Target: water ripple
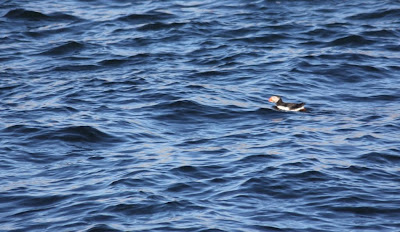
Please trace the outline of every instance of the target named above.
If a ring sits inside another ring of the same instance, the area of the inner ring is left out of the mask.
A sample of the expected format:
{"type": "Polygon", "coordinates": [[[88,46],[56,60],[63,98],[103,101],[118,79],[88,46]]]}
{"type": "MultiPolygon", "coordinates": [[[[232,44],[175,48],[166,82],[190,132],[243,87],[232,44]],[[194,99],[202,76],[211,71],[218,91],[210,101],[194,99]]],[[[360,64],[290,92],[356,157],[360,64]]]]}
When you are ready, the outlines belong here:
{"type": "Polygon", "coordinates": [[[400,166],[399,133],[399,85],[399,7],[396,1],[376,0],[328,3],[320,1],[109,1],[47,0],[42,2],[6,0],[0,3],[0,168],[0,226],[5,231],[383,231],[398,231],[400,166]],[[272,95],[280,95],[287,102],[306,102],[308,113],[276,111],[267,99],[272,95]]]}

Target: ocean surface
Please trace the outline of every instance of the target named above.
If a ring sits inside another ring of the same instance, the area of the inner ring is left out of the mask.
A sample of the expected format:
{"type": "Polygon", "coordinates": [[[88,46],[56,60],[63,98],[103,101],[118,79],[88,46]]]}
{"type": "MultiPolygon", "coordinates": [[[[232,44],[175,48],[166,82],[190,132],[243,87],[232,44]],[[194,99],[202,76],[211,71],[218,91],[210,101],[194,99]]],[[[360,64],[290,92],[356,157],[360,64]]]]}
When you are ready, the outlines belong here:
{"type": "Polygon", "coordinates": [[[265,0],[180,1],[68,0],[58,1],[2,0],[0,4],[0,231],[105,231],[251,231],[400,231],[400,0],[313,1],[265,0]],[[268,99],[271,95],[281,95],[286,102],[305,102],[308,112],[284,112],[275,110],[268,99]]]}

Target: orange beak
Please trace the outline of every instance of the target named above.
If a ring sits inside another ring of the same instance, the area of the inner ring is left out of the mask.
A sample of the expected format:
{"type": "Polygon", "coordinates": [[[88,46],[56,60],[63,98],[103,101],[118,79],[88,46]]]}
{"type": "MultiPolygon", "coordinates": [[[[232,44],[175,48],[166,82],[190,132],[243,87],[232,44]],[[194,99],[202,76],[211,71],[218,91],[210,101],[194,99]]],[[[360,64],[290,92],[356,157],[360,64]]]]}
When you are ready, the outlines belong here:
{"type": "Polygon", "coordinates": [[[272,102],[272,100],[273,99],[269,98],[269,102],[272,102]]]}

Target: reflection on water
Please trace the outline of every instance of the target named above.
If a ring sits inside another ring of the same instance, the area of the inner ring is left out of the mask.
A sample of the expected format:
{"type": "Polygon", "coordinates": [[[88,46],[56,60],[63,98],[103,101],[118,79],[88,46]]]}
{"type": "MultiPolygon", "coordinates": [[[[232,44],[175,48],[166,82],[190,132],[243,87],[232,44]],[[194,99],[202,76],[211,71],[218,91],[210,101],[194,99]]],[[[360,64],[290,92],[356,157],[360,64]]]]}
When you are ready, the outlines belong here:
{"type": "Polygon", "coordinates": [[[396,3],[388,0],[346,1],[334,5],[316,1],[107,1],[16,1],[0,2],[0,188],[0,225],[3,230],[13,231],[299,231],[395,231],[399,228],[399,118],[399,59],[398,40],[399,16],[396,3]],[[280,95],[289,102],[305,102],[308,112],[283,112],[274,109],[268,98],[272,95],[280,95]]]}

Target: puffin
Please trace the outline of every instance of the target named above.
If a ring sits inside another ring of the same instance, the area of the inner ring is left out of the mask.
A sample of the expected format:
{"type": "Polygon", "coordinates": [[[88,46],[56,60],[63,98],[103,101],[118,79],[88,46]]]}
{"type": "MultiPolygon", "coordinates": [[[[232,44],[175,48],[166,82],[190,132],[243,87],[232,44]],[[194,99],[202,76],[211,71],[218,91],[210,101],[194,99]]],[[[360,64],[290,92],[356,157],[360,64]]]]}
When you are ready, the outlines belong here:
{"type": "Polygon", "coordinates": [[[269,102],[277,103],[276,104],[276,108],[280,110],[287,111],[300,111],[305,112],[306,110],[305,106],[304,108],[305,103],[287,103],[283,102],[282,98],[278,96],[272,96],[269,98],[269,102]]]}

